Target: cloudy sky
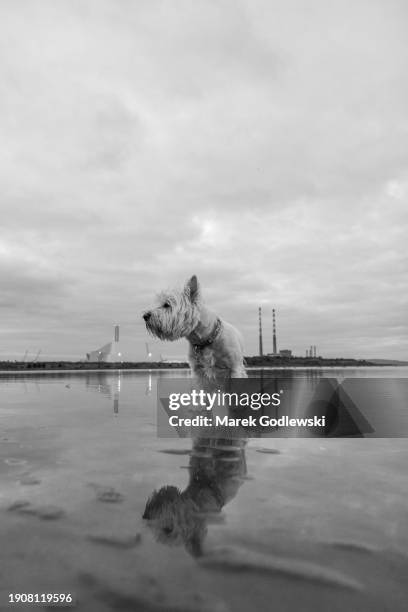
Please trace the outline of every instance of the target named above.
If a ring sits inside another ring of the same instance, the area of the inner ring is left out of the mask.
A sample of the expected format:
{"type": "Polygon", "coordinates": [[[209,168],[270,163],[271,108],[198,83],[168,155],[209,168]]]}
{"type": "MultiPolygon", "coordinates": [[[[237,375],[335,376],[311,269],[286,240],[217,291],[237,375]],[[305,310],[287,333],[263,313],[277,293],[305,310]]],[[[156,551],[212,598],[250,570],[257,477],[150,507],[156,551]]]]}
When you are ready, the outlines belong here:
{"type": "Polygon", "coordinates": [[[313,343],[324,356],[408,358],[407,312],[408,142],[408,6],[405,0],[75,0],[2,0],[0,7],[0,174],[1,196],[0,249],[0,357],[15,359],[39,351],[48,358],[79,358],[111,339],[114,322],[121,325],[122,349],[129,358],[144,358],[146,340],[154,354],[185,354],[184,344],[166,345],[147,337],[140,315],[161,288],[181,284],[192,273],[199,275],[207,303],[242,330],[248,355],[257,353],[257,307],[264,306],[264,349],[272,351],[271,307],[278,309],[278,348],[291,348],[300,355],[313,343]]]}

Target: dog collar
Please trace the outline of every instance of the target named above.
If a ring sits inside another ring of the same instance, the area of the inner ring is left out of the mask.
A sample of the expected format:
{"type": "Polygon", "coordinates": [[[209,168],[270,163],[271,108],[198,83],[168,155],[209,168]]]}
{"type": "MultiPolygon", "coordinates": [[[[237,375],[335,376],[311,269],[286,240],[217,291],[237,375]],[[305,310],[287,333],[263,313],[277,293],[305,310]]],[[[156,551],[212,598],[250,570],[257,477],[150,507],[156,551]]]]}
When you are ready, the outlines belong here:
{"type": "Polygon", "coordinates": [[[204,340],[198,343],[192,343],[195,352],[198,352],[204,348],[212,344],[216,338],[219,334],[222,326],[222,322],[218,317],[214,328],[214,329],[210,335],[204,340]]]}

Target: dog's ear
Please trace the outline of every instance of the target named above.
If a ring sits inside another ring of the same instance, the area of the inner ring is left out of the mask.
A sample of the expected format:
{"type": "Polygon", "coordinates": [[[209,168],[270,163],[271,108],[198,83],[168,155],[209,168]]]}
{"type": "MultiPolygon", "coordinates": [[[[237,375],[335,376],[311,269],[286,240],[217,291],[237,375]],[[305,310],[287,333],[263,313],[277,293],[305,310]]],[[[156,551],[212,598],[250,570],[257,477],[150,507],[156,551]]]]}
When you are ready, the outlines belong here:
{"type": "Polygon", "coordinates": [[[195,303],[198,301],[200,294],[200,288],[197,277],[196,275],[193,275],[187,282],[185,286],[185,290],[190,299],[191,303],[195,303]]]}
{"type": "Polygon", "coordinates": [[[148,500],[142,518],[144,519],[151,520],[159,517],[167,508],[171,508],[174,504],[180,500],[180,491],[177,487],[171,486],[163,486],[159,491],[155,490],[148,500]]]}

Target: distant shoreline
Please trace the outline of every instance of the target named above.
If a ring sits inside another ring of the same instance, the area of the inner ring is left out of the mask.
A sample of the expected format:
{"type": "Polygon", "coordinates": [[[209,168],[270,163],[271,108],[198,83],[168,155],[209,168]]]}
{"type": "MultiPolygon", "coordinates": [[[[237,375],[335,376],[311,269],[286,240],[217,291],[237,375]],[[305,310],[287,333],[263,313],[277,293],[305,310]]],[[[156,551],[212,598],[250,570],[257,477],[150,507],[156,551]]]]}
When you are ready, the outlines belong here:
{"type": "MultiPolygon", "coordinates": [[[[41,361],[37,362],[15,361],[0,361],[0,371],[34,371],[55,370],[59,371],[70,370],[125,370],[182,369],[189,368],[189,364],[185,362],[101,362],[67,361],[41,361]]],[[[319,357],[315,358],[297,357],[288,358],[277,356],[249,356],[245,358],[247,367],[354,367],[402,366],[408,366],[408,362],[393,360],[362,360],[339,358],[326,359],[319,357]]]]}

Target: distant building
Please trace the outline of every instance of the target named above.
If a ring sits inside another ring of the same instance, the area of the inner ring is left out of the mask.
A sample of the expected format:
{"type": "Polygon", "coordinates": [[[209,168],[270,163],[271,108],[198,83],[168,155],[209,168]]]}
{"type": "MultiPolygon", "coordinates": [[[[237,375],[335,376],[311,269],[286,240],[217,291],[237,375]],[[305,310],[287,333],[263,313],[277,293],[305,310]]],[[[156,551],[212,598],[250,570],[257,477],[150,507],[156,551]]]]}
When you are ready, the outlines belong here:
{"type": "Polygon", "coordinates": [[[287,349],[283,349],[279,351],[279,355],[282,357],[284,357],[288,358],[292,357],[292,350],[287,349]]]}
{"type": "Polygon", "coordinates": [[[184,363],[188,363],[188,359],[189,358],[180,356],[164,355],[160,354],[160,362],[163,363],[178,363],[176,364],[184,363]]]}
{"type": "Polygon", "coordinates": [[[87,361],[92,362],[103,362],[108,361],[111,353],[112,347],[112,343],[110,342],[103,346],[99,349],[86,353],[87,361]]]}

